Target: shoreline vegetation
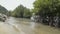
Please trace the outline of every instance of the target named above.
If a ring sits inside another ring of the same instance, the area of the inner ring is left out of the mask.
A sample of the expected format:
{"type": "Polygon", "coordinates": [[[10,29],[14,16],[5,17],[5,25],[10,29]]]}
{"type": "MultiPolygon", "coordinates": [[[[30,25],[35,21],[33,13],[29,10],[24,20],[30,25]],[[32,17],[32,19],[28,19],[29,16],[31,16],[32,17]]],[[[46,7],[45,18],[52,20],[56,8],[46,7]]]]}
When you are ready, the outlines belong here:
{"type": "Polygon", "coordinates": [[[34,19],[44,24],[46,24],[50,26],[55,26],[53,27],[59,28],[60,26],[60,0],[35,0],[37,1],[33,2],[34,8],[33,9],[29,9],[29,8],[23,6],[22,4],[18,6],[12,11],[8,11],[7,9],[0,5],[0,13],[5,14],[8,16],[10,16],[22,18],[31,18],[33,16],[33,12],[35,16],[39,15],[39,19],[38,17],[34,17],[34,19]]]}

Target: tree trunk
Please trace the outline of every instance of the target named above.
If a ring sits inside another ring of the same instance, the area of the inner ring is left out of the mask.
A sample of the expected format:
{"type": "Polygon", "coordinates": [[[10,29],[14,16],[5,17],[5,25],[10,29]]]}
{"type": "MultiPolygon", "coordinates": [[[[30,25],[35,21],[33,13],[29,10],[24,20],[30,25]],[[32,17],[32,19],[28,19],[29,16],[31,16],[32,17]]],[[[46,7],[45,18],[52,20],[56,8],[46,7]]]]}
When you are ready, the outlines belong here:
{"type": "Polygon", "coordinates": [[[53,17],[49,17],[49,26],[53,26],[53,17]]]}

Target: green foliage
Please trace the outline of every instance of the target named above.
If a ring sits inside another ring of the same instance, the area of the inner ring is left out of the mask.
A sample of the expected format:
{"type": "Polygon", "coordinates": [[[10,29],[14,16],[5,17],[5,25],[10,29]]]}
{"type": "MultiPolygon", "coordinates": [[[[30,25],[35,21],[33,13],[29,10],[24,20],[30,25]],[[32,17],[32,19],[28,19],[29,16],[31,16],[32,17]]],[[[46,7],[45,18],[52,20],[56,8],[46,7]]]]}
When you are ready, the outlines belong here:
{"type": "Polygon", "coordinates": [[[8,15],[7,14],[8,10],[2,6],[0,4],[0,13],[8,15]]]}
{"type": "Polygon", "coordinates": [[[51,16],[58,14],[60,14],[60,0],[37,0],[32,4],[34,4],[34,8],[33,12],[36,12],[38,11],[39,15],[46,16],[46,15],[51,16]],[[35,10],[36,11],[34,11],[34,10],[35,10]]]}
{"type": "Polygon", "coordinates": [[[17,7],[12,13],[13,16],[18,17],[23,17],[24,10],[24,6],[22,5],[21,5],[17,7]]]}
{"type": "Polygon", "coordinates": [[[30,11],[31,10],[27,8],[22,5],[20,5],[17,7],[16,8],[12,13],[12,16],[17,17],[30,17],[31,16],[30,11]]]}
{"type": "Polygon", "coordinates": [[[24,10],[24,17],[30,17],[32,13],[31,14],[30,9],[26,8],[24,10]]]}
{"type": "Polygon", "coordinates": [[[8,11],[7,14],[7,16],[12,16],[11,13],[12,15],[12,11],[8,11]]]}

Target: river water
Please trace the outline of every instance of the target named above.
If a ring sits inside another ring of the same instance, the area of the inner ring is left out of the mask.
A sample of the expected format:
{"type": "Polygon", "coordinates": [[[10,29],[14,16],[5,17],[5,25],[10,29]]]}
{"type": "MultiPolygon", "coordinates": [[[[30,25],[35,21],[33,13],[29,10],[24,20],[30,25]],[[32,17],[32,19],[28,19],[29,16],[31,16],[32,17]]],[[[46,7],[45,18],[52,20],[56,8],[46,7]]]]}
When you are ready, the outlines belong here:
{"type": "Polygon", "coordinates": [[[16,18],[10,17],[10,18],[5,21],[7,22],[0,22],[0,34],[60,34],[60,30],[53,27],[52,27],[46,25],[42,25],[44,24],[34,22],[29,19],[21,18],[16,18]]]}

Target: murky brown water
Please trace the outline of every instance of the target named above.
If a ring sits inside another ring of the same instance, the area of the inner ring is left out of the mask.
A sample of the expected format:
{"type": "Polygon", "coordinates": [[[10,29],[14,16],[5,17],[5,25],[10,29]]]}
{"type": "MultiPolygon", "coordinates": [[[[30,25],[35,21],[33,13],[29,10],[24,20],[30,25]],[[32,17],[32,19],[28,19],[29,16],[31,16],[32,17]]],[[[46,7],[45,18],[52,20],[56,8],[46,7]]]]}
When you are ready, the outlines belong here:
{"type": "Polygon", "coordinates": [[[10,18],[5,21],[7,22],[0,22],[0,34],[60,34],[60,30],[57,29],[49,26],[43,25],[39,23],[35,23],[28,19],[16,18],[10,17],[10,18]]]}

